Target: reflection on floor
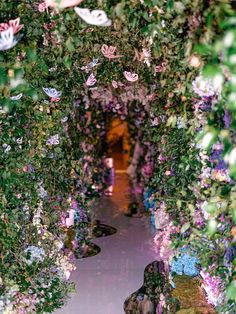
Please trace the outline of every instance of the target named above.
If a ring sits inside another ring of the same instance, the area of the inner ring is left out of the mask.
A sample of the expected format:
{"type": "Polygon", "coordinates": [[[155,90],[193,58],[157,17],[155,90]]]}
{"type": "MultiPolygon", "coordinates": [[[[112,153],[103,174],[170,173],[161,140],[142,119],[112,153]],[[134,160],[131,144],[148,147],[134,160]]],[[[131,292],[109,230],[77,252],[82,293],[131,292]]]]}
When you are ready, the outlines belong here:
{"type": "Polygon", "coordinates": [[[173,289],[171,285],[170,285],[168,273],[166,271],[164,262],[160,261],[154,261],[147,266],[144,271],[144,281],[142,287],[141,287],[129,297],[126,300],[124,305],[125,313],[128,314],[166,314],[164,313],[173,314],[177,313],[180,307],[180,303],[177,298],[174,298],[171,294],[173,289]]]}
{"type": "Polygon", "coordinates": [[[93,212],[94,218],[117,229],[117,233],[111,236],[98,238],[92,241],[101,247],[101,251],[98,255],[81,260],[76,261],[77,269],[72,275],[71,279],[77,284],[77,292],[63,309],[57,311],[55,314],[120,314],[124,313],[123,306],[127,296],[131,295],[139,287],[143,285],[143,272],[146,266],[155,259],[155,253],[153,249],[153,235],[151,231],[149,219],[146,217],[139,219],[131,219],[123,215],[129,201],[129,192],[128,179],[125,174],[117,174],[114,195],[110,198],[101,198],[94,207],[93,212]]]}

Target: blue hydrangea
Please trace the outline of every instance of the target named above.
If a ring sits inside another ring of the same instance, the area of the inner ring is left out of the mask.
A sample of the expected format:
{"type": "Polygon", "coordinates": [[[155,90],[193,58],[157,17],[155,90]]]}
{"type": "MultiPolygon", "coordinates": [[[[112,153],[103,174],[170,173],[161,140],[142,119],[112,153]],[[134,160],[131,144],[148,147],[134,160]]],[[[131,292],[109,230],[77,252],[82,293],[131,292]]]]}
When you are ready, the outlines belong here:
{"type": "Polygon", "coordinates": [[[43,248],[41,248],[34,246],[30,246],[26,248],[24,252],[28,255],[29,258],[26,259],[26,263],[29,265],[31,265],[34,261],[38,262],[42,262],[43,261],[45,256],[45,252],[43,248]]]}
{"type": "Polygon", "coordinates": [[[171,267],[171,273],[175,273],[179,275],[186,275],[191,276],[193,277],[198,275],[199,273],[199,266],[198,268],[199,263],[199,259],[188,249],[181,249],[180,252],[181,252],[179,256],[175,257],[172,259],[170,267],[171,267]]]}

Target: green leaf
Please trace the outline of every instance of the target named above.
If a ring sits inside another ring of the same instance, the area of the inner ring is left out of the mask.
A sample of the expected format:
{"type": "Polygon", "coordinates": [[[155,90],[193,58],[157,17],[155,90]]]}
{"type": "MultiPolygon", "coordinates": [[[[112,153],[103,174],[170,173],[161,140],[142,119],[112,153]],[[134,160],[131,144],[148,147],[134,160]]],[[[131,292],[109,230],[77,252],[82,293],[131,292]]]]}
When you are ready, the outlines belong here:
{"type": "Polygon", "coordinates": [[[188,223],[185,223],[182,227],[180,232],[183,233],[187,231],[190,227],[190,222],[186,222],[188,223]]]}
{"type": "Polygon", "coordinates": [[[226,294],[228,298],[228,299],[236,301],[236,280],[235,280],[231,282],[229,286],[228,286],[226,290],[226,294]]]}

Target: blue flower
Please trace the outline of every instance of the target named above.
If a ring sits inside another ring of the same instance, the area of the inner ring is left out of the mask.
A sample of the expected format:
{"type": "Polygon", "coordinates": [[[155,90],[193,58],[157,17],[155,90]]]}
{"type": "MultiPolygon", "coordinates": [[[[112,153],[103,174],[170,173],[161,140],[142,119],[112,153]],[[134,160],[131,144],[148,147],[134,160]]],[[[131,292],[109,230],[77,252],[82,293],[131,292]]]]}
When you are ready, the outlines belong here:
{"type": "Polygon", "coordinates": [[[171,272],[180,275],[186,275],[191,276],[193,277],[198,275],[199,274],[199,270],[197,266],[199,265],[199,259],[192,254],[192,252],[187,252],[190,250],[185,249],[181,249],[181,254],[177,257],[173,258],[172,262],[171,263],[171,272]]]}

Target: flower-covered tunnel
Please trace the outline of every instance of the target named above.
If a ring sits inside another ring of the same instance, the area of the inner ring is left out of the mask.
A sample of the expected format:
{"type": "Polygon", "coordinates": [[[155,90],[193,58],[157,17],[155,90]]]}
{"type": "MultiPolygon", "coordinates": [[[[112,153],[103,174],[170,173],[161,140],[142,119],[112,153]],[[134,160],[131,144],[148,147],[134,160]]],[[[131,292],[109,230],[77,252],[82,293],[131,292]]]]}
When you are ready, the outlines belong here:
{"type": "Polygon", "coordinates": [[[236,244],[236,137],[235,133],[236,119],[236,17],[234,1],[226,0],[158,0],[38,0],[11,1],[2,0],[0,4],[0,145],[1,152],[0,267],[0,313],[11,314],[54,313],[59,314],[113,314],[236,313],[236,273],[235,266],[236,244]]]}

